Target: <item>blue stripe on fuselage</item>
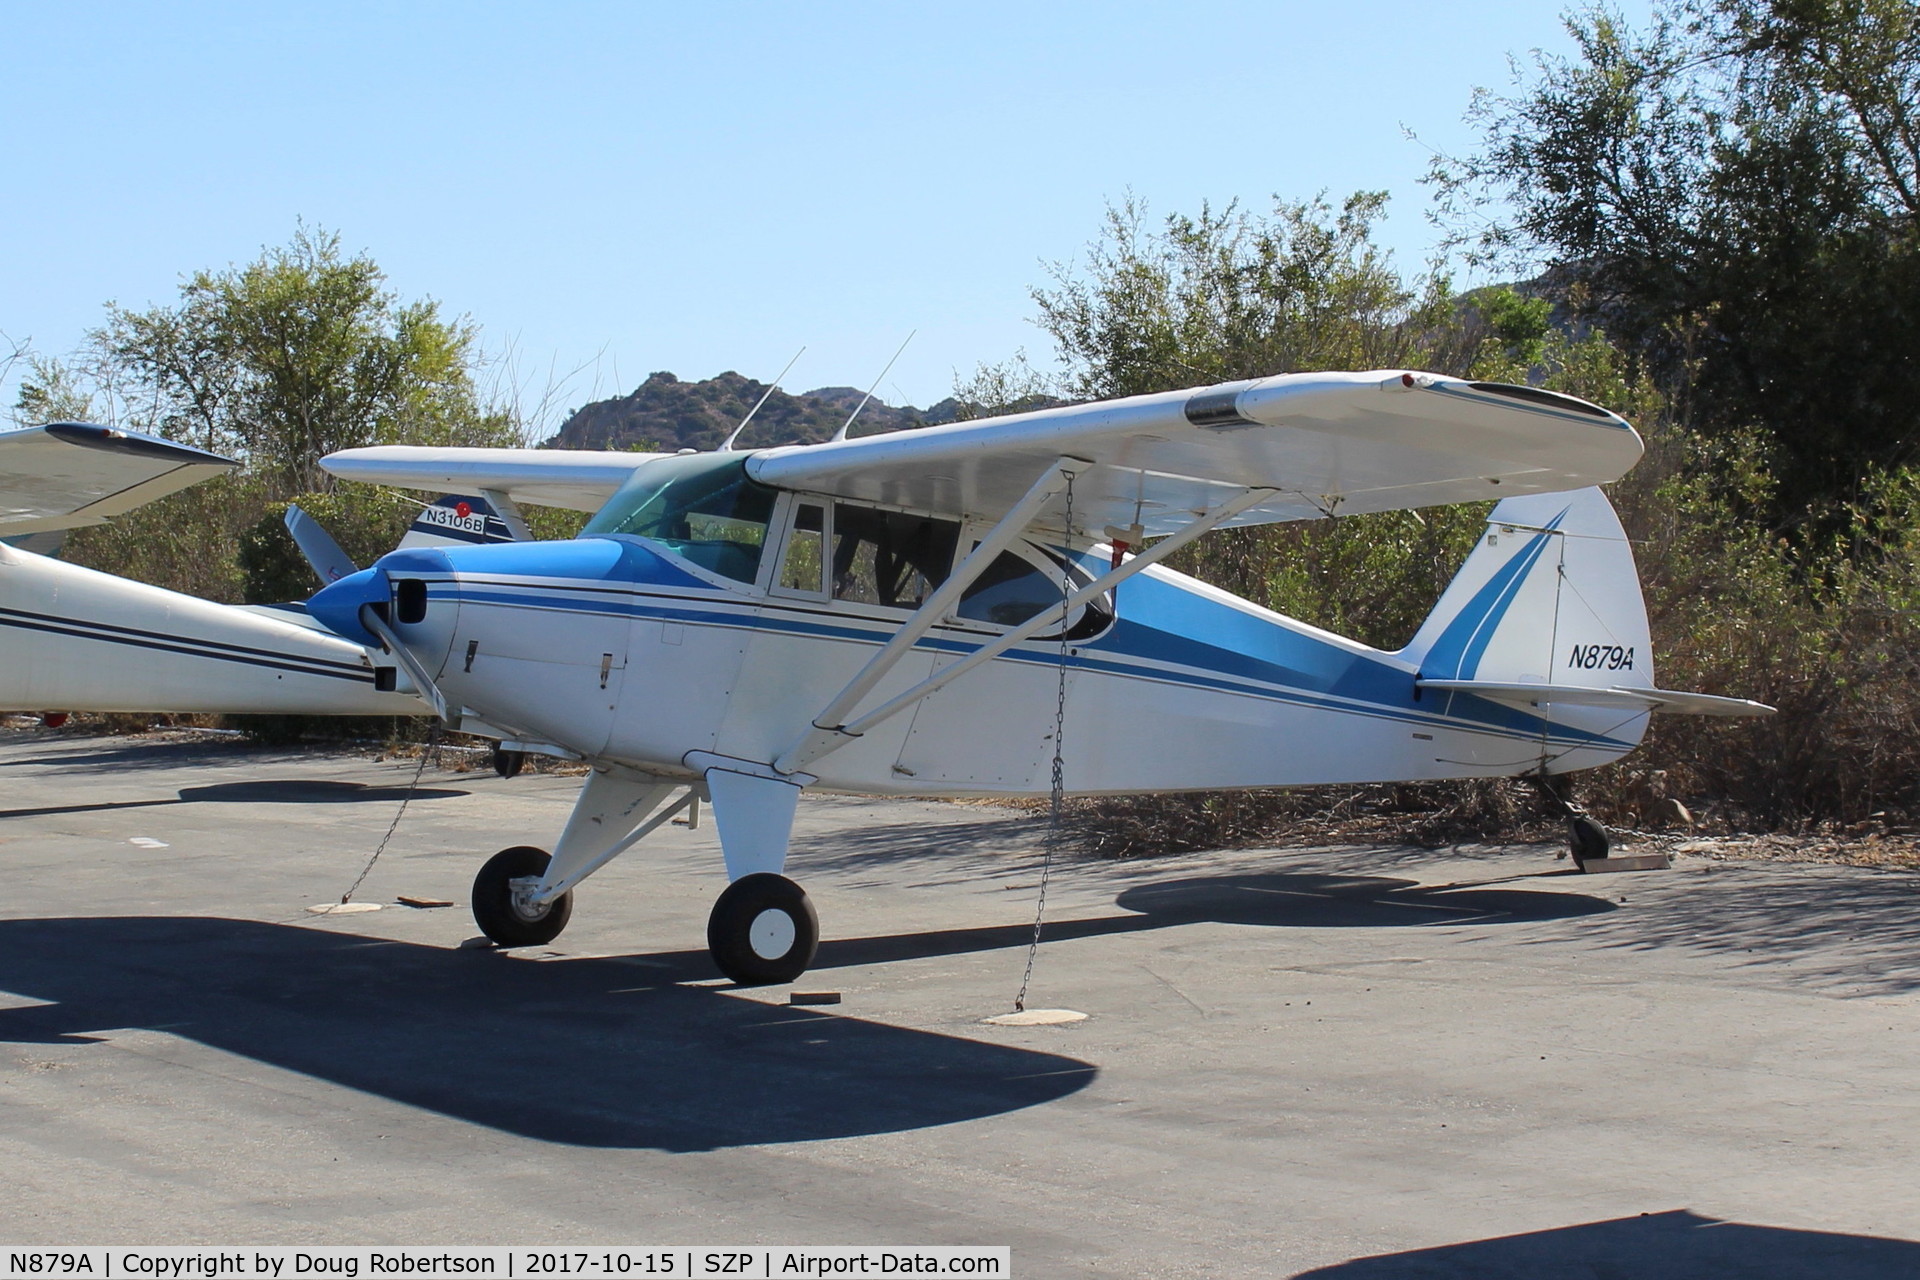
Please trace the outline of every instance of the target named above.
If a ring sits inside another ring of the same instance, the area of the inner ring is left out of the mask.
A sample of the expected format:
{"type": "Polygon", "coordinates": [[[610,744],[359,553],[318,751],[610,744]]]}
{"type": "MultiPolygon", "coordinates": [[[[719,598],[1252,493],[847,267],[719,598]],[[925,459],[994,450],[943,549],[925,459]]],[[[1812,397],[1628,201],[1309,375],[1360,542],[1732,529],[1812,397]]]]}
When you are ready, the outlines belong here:
{"type": "MultiPolygon", "coordinates": [[[[1419,705],[1412,669],[1377,651],[1345,647],[1144,573],[1121,587],[1121,617],[1105,634],[1077,646],[1070,664],[1085,670],[1244,694],[1300,705],[1383,717],[1435,728],[1462,727],[1555,742],[1628,749],[1632,744],[1551,722],[1513,707],[1479,698],[1455,697],[1448,715],[1419,705]]],[[[636,539],[591,538],[568,541],[435,549],[452,567],[461,600],[507,607],[604,614],[737,627],[873,644],[883,643],[893,628],[888,620],[832,616],[822,606],[776,597],[747,597],[699,579],[636,539]]],[[[949,631],[925,636],[917,648],[960,655],[978,649],[986,640],[949,631]]],[[[1037,640],[1003,655],[1006,660],[1052,665],[1060,660],[1056,643],[1037,640]]]]}

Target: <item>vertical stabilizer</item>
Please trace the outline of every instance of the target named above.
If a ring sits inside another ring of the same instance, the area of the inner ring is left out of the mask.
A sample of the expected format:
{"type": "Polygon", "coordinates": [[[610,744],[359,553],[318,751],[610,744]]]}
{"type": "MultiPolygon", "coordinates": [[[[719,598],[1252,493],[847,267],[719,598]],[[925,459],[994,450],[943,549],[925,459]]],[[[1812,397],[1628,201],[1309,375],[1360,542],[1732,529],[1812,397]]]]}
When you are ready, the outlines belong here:
{"type": "MultiPolygon", "coordinates": [[[[1510,498],[1494,508],[1477,546],[1402,656],[1418,663],[1420,679],[1608,690],[1654,687],[1648,621],[1630,545],[1613,509],[1598,487],[1578,491],[1510,498]]],[[[1637,743],[1645,725],[1646,710],[1542,700],[1537,709],[1552,724],[1637,743]]],[[[1548,750],[1543,739],[1543,766],[1552,771],[1600,763],[1548,750]]],[[[1477,696],[1435,691],[1434,697],[1477,696]]]]}

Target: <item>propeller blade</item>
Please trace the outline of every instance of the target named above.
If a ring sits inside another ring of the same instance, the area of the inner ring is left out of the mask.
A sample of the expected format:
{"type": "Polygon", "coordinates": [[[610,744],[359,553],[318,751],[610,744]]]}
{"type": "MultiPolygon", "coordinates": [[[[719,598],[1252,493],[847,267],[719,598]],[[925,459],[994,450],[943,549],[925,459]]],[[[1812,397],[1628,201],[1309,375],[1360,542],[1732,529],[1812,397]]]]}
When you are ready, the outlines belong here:
{"type": "Polygon", "coordinates": [[[296,505],[289,505],[283,519],[287,529],[324,586],[329,585],[356,572],[357,567],[320,523],[296,505]]]}

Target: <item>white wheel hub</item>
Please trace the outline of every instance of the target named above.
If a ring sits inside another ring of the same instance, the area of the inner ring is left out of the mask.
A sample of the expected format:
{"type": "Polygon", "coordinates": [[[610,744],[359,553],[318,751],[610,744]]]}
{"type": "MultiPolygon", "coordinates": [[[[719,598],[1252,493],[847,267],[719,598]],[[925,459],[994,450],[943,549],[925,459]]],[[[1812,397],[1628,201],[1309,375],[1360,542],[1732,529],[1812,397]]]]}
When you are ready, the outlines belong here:
{"type": "Polygon", "coordinates": [[[787,955],[792,949],[797,937],[796,921],[787,911],[777,908],[770,908],[760,912],[753,920],[748,929],[748,943],[754,954],[762,960],[775,960],[787,955]]]}

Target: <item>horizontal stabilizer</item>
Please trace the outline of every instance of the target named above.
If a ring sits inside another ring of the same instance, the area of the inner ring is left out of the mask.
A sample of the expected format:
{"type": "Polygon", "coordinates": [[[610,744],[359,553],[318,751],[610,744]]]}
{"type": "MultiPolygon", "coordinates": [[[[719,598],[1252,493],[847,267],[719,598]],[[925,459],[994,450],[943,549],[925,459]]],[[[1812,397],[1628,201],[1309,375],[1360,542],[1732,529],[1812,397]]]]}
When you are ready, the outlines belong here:
{"type": "Polygon", "coordinates": [[[1416,682],[1418,688],[1472,694],[1508,704],[1537,707],[1543,704],[1579,705],[1676,714],[1720,716],[1761,716],[1773,714],[1776,708],[1754,701],[1700,693],[1616,686],[1601,688],[1559,684],[1521,683],[1444,679],[1423,679],[1416,682]]]}
{"type": "Polygon", "coordinates": [[[237,462],[186,445],[137,432],[89,424],[59,423],[0,433],[0,533],[9,536],[96,525],[238,466],[237,462]]]}

